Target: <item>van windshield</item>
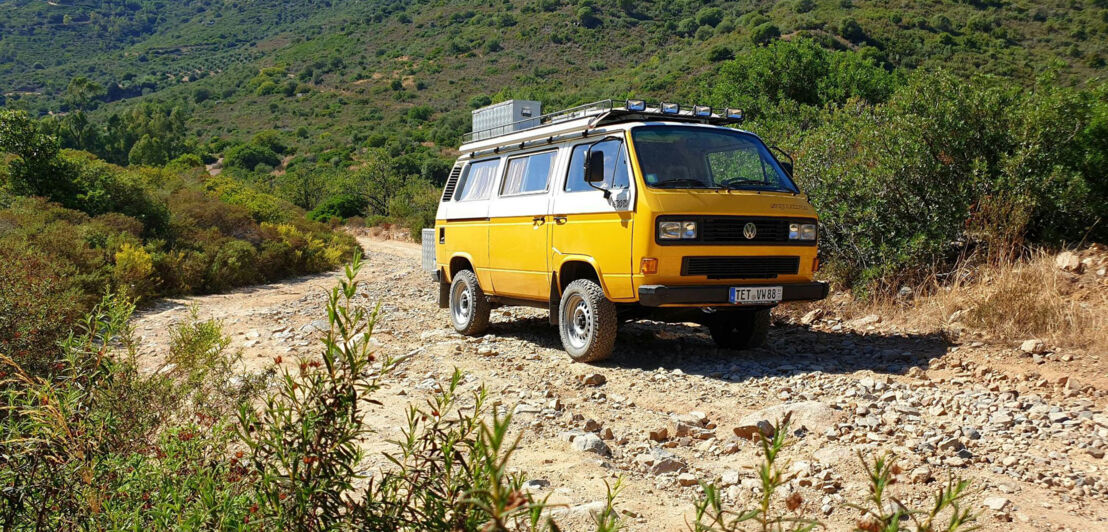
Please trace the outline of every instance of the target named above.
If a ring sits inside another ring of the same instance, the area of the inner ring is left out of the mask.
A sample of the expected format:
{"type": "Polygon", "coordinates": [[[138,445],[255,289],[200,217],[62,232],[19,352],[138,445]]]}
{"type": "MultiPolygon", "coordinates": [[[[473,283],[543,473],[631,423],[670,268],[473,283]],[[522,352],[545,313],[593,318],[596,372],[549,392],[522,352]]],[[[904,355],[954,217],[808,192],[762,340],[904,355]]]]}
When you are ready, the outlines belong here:
{"type": "Polygon", "coordinates": [[[733,130],[680,126],[643,126],[632,130],[632,136],[646,186],[657,188],[692,189],[730,189],[776,191],[795,193],[799,191],[761,141],[753,135],[733,130]]]}

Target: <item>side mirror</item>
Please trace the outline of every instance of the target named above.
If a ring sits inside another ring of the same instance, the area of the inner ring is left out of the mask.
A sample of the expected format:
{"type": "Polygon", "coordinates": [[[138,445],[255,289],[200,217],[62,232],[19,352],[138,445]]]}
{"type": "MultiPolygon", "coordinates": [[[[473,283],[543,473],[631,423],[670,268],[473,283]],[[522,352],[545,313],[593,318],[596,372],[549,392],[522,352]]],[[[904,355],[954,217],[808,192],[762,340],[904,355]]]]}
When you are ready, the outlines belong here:
{"type": "Polygon", "coordinates": [[[777,146],[771,146],[770,150],[784,156],[785,157],[774,157],[778,163],[786,172],[791,179],[794,175],[794,162],[792,156],[777,146]]]}
{"type": "Polygon", "coordinates": [[[604,151],[590,151],[587,158],[585,172],[585,179],[587,183],[600,183],[604,181],[605,161],[604,151]]]}

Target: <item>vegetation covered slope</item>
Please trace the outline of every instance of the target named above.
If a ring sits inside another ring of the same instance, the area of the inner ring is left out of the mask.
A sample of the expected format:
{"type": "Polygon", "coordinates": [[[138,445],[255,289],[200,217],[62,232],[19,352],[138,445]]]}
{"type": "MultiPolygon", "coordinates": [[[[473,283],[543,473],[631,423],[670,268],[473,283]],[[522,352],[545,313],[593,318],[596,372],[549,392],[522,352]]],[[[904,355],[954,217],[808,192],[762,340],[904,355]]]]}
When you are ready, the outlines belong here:
{"type": "Polygon", "coordinates": [[[1027,241],[1055,244],[1104,237],[1106,136],[1104,82],[1108,6],[1102,1],[940,1],[636,2],[632,1],[422,2],[238,2],[210,0],[202,2],[104,2],[95,7],[74,2],[5,2],[9,14],[0,42],[0,80],[10,108],[27,109],[68,148],[88,151],[113,164],[162,165],[185,153],[222,166],[222,177],[289,200],[319,219],[365,217],[371,223],[388,217],[416,229],[431,222],[437,194],[474,107],[513,97],[539,99],[550,110],[600,98],[633,96],[746,107],[752,130],[797,156],[798,178],[824,216],[825,264],[842,283],[894,285],[982,251],[1011,248],[1027,241]]]}

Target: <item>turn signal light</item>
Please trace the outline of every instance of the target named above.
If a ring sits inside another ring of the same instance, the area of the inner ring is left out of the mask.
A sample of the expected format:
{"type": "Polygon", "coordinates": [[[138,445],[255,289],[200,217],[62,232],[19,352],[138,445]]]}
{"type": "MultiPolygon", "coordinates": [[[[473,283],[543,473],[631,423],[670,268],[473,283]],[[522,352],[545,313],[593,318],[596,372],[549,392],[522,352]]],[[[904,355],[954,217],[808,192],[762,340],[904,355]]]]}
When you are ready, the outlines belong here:
{"type": "Polygon", "coordinates": [[[820,265],[820,261],[818,257],[817,257],[813,259],[812,266],[812,272],[817,272],[819,269],[820,265]]]}
{"type": "Polygon", "coordinates": [[[656,274],[658,270],[658,259],[646,257],[641,259],[640,266],[640,272],[647,275],[656,274]]]}

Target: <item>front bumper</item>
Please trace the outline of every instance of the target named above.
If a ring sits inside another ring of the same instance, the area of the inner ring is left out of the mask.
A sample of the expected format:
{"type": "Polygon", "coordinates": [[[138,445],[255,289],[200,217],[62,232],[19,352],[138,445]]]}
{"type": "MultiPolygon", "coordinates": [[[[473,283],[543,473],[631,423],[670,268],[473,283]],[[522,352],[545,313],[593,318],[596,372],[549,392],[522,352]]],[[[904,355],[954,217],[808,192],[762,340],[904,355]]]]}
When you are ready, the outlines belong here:
{"type": "MultiPolygon", "coordinates": [[[[681,286],[653,285],[645,285],[638,288],[639,303],[644,306],[655,307],[666,305],[702,305],[706,306],[723,305],[731,305],[729,300],[731,287],[742,287],[743,285],[681,286]]],[[[827,297],[829,290],[829,285],[825,282],[783,284],[782,301],[820,300],[827,297]]]]}

